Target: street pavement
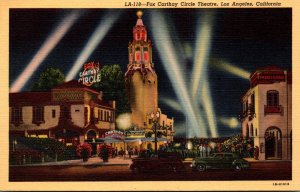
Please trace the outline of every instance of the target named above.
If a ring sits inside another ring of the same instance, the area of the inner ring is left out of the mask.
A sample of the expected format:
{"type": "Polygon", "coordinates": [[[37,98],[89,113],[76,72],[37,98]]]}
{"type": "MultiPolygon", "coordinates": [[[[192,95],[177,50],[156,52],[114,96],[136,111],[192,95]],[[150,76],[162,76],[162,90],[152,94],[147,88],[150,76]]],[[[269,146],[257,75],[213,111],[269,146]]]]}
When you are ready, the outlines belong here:
{"type": "Polygon", "coordinates": [[[137,174],[133,174],[129,168],[132,161],[131,159],[118,156],[115,158],[110,158],[108,162],[104,162],[98,157],[92,157],[87,162],[83,162],[81,159],[56,162],[48,162],[37,164],[14,165],[9,167],[9,180],[12,181],[198,181],[221,180],[225,181],[232,180],[286,180],[287,182],[292,179],[292,161],[259,161],[252,159],[247,159],[251,165],[250,169],[238,172],[231,170],[208,170],[204,172],[198,172],[191,170],[190,166],[189,166],[192,159],[185,159],[184,162],[186,166],[185,171],[176,173],[170,172],[165,173],[158,170],[154,170],[150,172],[137,174]]]}
{"type": "MultiPolygon", "coordinates": [[[[91,157],[87,162],[83,162],[83,160],[82,159],[70,160],[60,161],[54,162],[56,161],[50,162],[39,163],[31,164],[13,165],[11,166],[89,166],[93,165],[98,166],[102,166],[119,165],[123,165],[128,166],[132,161],[130,158],[126,157],[126,158],[119,156],[118,156],[114,158],[109,158],[109,161],[107,162],[103,162],[103,160],[101,158],[97,157],[91,157]]],[[[132,156],[133,159],[136,156],[132,156]]]]}

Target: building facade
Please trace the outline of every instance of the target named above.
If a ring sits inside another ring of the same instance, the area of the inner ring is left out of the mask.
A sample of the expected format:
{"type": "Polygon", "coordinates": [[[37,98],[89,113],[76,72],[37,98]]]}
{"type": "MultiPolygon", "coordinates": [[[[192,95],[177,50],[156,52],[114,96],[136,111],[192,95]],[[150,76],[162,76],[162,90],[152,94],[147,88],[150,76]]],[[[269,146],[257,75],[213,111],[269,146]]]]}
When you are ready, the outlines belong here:
{"type": "Polygon", "coordinates": [[[140,129],[144,129],[147,133],[148,132],[152,131],[154,122],[151,116],[152,113],[156,114],[157,112],[161,113],[158,121],[159,125],[158,129],[163,133],[165,133],[167,137],[171,139],[174,133],[174,118],[169,118],[159,109],[158,104],[158,89],[157,91],[158,84],[157,75],[154,68],[154,64],[152,60],[152,42],[148,39],[147,30],[143,23],[142,18],[141,20],[142,12],[139,11],[137,14],[138,18],[136,24],[133,28],[133,40],[129,42],[128,51],[129,58],[129,63],[127,66],[127,72],[125,73],[125,77],[128,88],[132,114],[132,124],[140,129]]]}
{"type": "Polygon", "coordinates": [[[114,101],[106,102],[102,100],[102,95],[98,92],[73,80],[73,81],[66,82],[55,87],[49,92],[30,92],[10,93],[9,101],[10,135],[17,136],[47,138],[54,138],[68,145],[72,145],[85,142],[83,141],[104,137],[107,131],[115,129],[115,111],[116,107],[114,101]]]}
{"type": "Polygon", "coordinates": [[[250,75],[250,89],[242,96],[243,111],[241,116],[242,132],[243,137],[247,138],[251,137],[254,141],[254,146],[259,147],[259,160],[291,160],[292,156],[292,77],[289,71],[274,67],[269,66],[257,70],[250,75]]]}

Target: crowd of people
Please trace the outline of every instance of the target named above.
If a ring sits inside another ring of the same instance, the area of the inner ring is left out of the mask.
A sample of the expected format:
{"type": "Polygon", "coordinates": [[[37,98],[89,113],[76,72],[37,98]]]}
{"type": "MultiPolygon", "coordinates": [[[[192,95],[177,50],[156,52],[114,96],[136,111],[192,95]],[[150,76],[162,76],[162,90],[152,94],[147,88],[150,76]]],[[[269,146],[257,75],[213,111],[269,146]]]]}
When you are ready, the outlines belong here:
{"type": "MultiPolygon", "coordinates": [[[[158,152],[175,152],[179,154],[183,158],[192,157],[190,158],[199,157],[209,157],[212,153],[223,152],[229,152],[237,154],[241,157],[249,157],[257,159],[259,154],[258,147],[253,145],[253,139],[246,139],[238,135],[228,138],[208,138],[204,139],[200,138],[199,139],[195,138],[188,140],[183,140],[178,143],[178,141],[171,142],[158,146],[158,152]],[[193,144],[188,148],[188,142],[193,144]]],[[[132,158],[133,156],[146,157],[150,157],[155,155],[154,149],[150,145],[146,148],[141,148],[137,146],[128,146],[124,149],[123,147],[118,148],[116,147],[111,149],[111,157],[114,158],[117,156],[121,156],[125,158],[132,158]]]]}

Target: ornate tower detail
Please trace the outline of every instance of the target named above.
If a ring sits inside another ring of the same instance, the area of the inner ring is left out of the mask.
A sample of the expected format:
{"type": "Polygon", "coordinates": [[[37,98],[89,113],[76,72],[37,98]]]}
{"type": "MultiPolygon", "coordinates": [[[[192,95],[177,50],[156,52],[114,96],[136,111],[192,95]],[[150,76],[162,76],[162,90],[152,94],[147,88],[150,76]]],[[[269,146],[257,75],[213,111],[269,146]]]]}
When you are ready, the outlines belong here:
{"type": "Polygon", "coordinates": [[[141,18],[143,13],[139,10],[137,13],[138,19],[135,26],[133,28],[133,41],[129,43],[128,49],[129,55],[129,63],[127,67],[127,71],[125,77],[129,91],[129,95],[132,113],[132,123],[137,126],[141,128],[146,128],[147,122],[147,116],[153,112],[157,111],[158,107],[157,77],[154,69],[154,65],[152,62],[152,48],[151,41],[147,37],[147,31],[145,27],[141,18]]]}

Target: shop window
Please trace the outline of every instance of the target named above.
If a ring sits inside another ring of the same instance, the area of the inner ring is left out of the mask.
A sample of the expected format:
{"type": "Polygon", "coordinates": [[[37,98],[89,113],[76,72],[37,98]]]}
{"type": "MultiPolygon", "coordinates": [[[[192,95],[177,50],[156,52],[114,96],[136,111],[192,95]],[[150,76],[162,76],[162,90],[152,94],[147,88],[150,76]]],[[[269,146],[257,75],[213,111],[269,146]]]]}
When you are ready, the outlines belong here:
{"type": "Polygon", "coordinates": [[[52,110],[52,118],[56,118],[56,110],[52,110]]]}
{"type": "Polygon", "coordinates": [[[270,106],[278,106],[279,104],[279,95],[278,91],[274,90],[271,90],[267,92],[267,105],[270,106]]]}
{"type": "Polygon", "coordinates": [[[44,107],[42,106],[34,106],[33,109],[33,123],[39,125],[42,123],[44,123],[44,107]]]}
{"type": "Polygon", "coordinates": [[[17,126],[22,123],[23,123],[22,120],[22,108],[20,107],[12,107],[11,110],[11,123],[16,125],[17,126]]]}

